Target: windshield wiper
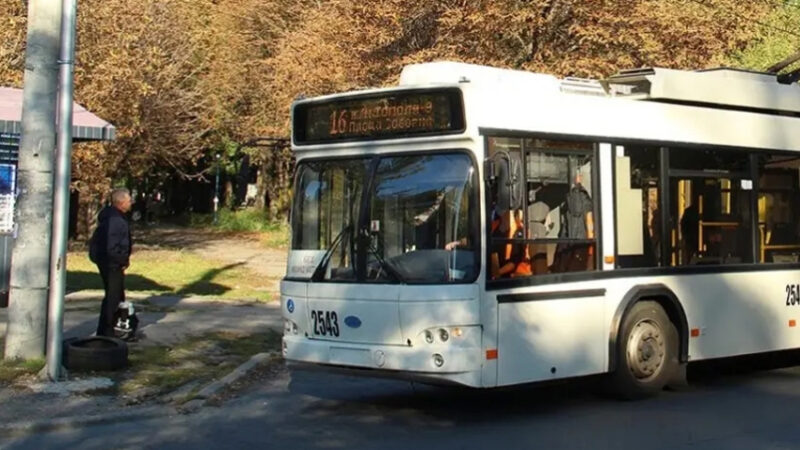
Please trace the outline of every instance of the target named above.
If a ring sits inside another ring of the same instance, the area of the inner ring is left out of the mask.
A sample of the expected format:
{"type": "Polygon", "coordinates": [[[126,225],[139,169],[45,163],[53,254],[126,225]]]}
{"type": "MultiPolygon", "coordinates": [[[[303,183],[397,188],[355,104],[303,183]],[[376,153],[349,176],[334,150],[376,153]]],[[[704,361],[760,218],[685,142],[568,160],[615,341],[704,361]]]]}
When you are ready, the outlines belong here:
{"type": "Polygon", "coordinates": [[[406,283],[404,278],[400,272],[393,264],[386,260],[378,253],[377,249],[373,247],[370,241],[368,236],[364,236],[363,240],[366,244],[366,248],[374,255],[376,259],[379,263],[381,267],[395,279],[395,281],[405,284],[406,283]]]}
{"type": "Polygon", "coordinates": [[[342,240],[346,232],[348,233],[348,239],[350,235],[349,230],[352,230],[352,222],[340,230],[331,245],[326,251],[311,277],[311,281],[320,281],[323,277],[327,266],[334,252],[342,240]]]}

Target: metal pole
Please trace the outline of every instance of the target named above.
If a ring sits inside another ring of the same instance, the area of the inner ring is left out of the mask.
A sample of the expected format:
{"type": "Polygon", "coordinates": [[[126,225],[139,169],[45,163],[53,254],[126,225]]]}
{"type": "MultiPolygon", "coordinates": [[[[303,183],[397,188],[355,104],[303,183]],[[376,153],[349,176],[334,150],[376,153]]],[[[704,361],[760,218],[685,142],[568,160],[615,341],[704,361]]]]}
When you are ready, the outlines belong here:
{"type": "Polygon", "coordinates": [[[55,120],[57,80],[57,66],[62,0],[29,0],[28,5],[28,23],[23,96],[21,141],[19,150],[18,183],[15,220],[15,239],[12,258],[8,323],[4,358],[9,359],[21,358],[26,359],[43,358],[45,347],[47,300],[53,178],[53,159],[56,139],[55,120]]]}
{"type": "Polygon", "coordinates": [[[52,236],[50,259],[50,288],[48,302],[48,321],[46,370],[48,378],[52,381],[57,381],[61,378],[63,317],[65,288],[65,274],[69,209],[69,193],[71,164],[73,109],[73,87],[75,32],[77,0],[63,0],[59,78],[59,106],[56,162],[54,188],[52,236]]]}
{"type": "Polygon", "coordinates": [[[215,191],[215,195],[213,200],[214,204],[214,212],[213,223],[216,224],[218,223],[218,216],[219,194],[219,186],[220,164],[220,156],[217,152],[216,157],[216,172],[215,191]]]}

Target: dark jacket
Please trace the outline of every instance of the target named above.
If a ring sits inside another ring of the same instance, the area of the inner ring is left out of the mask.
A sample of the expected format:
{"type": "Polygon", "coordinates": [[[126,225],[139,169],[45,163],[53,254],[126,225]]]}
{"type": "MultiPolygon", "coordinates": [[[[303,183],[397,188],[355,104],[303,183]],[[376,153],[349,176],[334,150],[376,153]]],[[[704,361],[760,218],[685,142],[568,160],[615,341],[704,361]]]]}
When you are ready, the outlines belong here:
{"type": "Polygon", "coordinates": [[[91,259],[98,264],[126,267],[129,265],[129,260],[132,248],[132,243],[129,224],[125,216],[116,208],[112,206],[107,206],[100,213],[98,217],[98,226],[92,238],[90,245],[90,251],[91,259]]]}

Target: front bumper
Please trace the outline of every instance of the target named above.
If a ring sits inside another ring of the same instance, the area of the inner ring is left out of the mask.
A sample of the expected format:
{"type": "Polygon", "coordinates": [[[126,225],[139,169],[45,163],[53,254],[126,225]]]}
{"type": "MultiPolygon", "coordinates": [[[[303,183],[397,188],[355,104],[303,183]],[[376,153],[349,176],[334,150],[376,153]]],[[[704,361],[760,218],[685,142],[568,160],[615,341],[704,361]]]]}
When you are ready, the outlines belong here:
{"type": "Polygon", "coordinates": [[[339,369],[353,369],[349,373],[368,376],[414,379],[427,382],[455,383],[473,387],[481,387],[482,353],[480,348],[449,345],[426,345],[414,347],[407,346],[345,343],[340,342],[309,339],[303,336],[284,336],[284,357],[290,364],[300,368],[318,365],[322,368],[328,367],[332,370],[339,369]],[[436,365],[434,355],[439,355],[443,361],[440,367],[436,365]]]}

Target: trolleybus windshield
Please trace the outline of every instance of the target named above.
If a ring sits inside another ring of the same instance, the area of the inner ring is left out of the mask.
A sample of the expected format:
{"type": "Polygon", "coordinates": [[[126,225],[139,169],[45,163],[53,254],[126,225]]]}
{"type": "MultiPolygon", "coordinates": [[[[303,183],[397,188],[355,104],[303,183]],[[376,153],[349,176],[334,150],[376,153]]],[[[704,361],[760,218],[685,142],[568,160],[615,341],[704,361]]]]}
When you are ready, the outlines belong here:
{"type": "Polygon", "coordinates": [[[440,153],[360,159],[301,162],[298,169],[297,191],[293,208],[292,251],[319,252],[314,269],[305,274],[314,281],[330,280],[390,283],[454,283],[474,281],[477,274],[476,222],[477,218],[475,171],[470,157],[462,153],[440,153]]]}

